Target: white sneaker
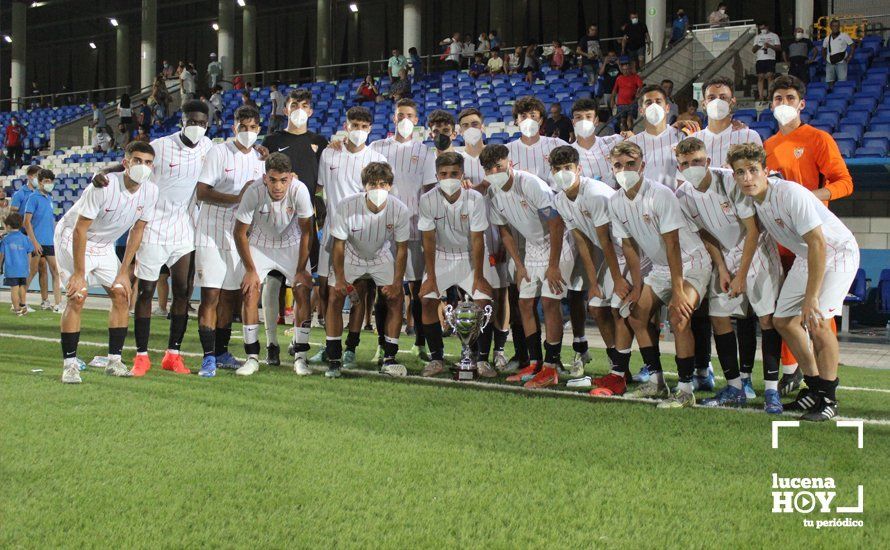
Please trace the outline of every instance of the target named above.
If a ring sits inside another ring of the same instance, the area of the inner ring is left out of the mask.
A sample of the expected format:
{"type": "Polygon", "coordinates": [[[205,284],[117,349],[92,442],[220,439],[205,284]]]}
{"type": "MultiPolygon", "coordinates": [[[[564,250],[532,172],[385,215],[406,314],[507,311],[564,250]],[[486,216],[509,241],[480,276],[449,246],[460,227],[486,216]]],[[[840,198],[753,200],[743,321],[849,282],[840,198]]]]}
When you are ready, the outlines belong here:
{"type": "Polygon", "coordinates": [[[82,382],[80,374],[80,370],[76,363],[72,363],[64,365],[63,369],[63,373],[61,378],[61,382],[67,384],[78,384],[82,382]]]}
{"type": "Polygon", "coordinates": [[[577,378],[569,380],[566,384],[568,388],[579,389],[588,389],[592,388],[592,378],[589,376],[585,376],[581,378],[577,378]]]}
{"type": "Polygon", "coordinates": [[[254,357],[248,357],[244,364],[235,371],[235,374],[241,376],[249,376],[254,374],[258,371],[260,367],[258,359],[254,357]]]}
{"type": "Polygon", "coordinates": [[[297,375],[302,376],[307,376],[312,374],[313,372],[311,368],[308,365],[305,358],[301,357],[297,357],[294,362],[294,371],[297,375]]]}
{"type": "Polygon", "coordinates": [[[63,313],[65,309],[65,305],[61,304],[57,304],[52,307],[52,311],[59,314],[63,313]]]}
{"type": "Polygon", "coordinates": [[[476,363],[476,367],[479,375],[484,378],[493,378],[497,377],[497,371],[486,361],[480,361],[476,363]]]}
{"type": "Polygon", "coordinates": [[[41,303],[41,309],[44,310],[51,310],[53,307],[51,303],[47,300],[46,300],[41,303]]]}
{"type": "Polygon", "coordinates": [[[381,368],[379,373],[395,377],[403,377],[407,376],[407,370],[405,366],[398,364],[385,364],[381,368]]]}
{"type": "Polygon", "coordinates": [[[121,377],[132,377],[131,371],[123,364],[121,360],[117,359],[113,360],[110,360],[105,368],[105,374],[110,376],[121,377]]]}
{"type": "Polygon", "coordinates": [[[495,368],[498,372],[502,372],[506,369],[508,361],[503,351],[495,351],[493,357],[493,364],[495,368]]]}
{"type": "Polygon", "coordinates": [[[583,353],[575,353],[572,364],[568,371],[568,376],[575,378],[584,376],[584,367],[591,359],[588,351],[583,353]]]}
{"type": "Polygon", "coordinates": [[[25,307],[26,313],[33,313],[35,310],[30,306],[26,305],[25,307]]]}

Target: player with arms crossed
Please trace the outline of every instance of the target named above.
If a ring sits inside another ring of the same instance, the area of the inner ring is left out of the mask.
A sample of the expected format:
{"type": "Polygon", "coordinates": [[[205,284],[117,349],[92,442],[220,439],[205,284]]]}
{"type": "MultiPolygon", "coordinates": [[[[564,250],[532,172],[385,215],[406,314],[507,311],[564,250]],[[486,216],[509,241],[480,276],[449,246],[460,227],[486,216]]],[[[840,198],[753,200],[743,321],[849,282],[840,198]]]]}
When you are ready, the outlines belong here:
{"type": "Polygon", "coordinates": [[[275,152],[266,159],[262,186],[258,182],[247,188],[238,207],[234,231],[235,243],[244,273],[241,284],[244,348],[248,359],[236,371],[236,375],[249,376],[259,371],[259,317],[258,308],[261,284],[273,269],[286,274],[286,280],[293,285],[294,300],[295,354],[294,370],[299,374],[307,374],[306,353],[309,349],[311,275],[307,269],[312,240],[312,204],[307,187],[294,176],[288,156],[275,152]]]}
{"type": "MultiPolygon", "coordinates": [[[[435,161],[438,180],[438,186],[424,194],[420,200],[418,226],[423,235],[423,245],[426,268],[421,290],[423,301],[423,321],[432,360],[422,370],[422,376],[434,376],[445,370],[442,327],[438,319],[439,298],[452,286],[457,285],[481,308],[491,304],[494,292],[488,279],[494,277],[494,269],[486,260],[484,236],[488,226],[485,199],[478,191],[462,188],[464,158],[457,152],[447,152],[438,156],[435,161]]],[[[484,351],[486,355],[491,343],[492,331],[483,329],[477,341],[478,351],[476,366],[480,376],[491,378],[497,375],[496,370],[485,360],[479,357],[484,351]]]]}
{"type": "Polygon", "coordinates": [[[61,320],[61,344],[64,361],[62,383],[80,383],[79,365],[76,355],[80,334],[82,310],[89,286],[102,285],[110,298],[108,363],[104,372],[109,375],[126,377],[133,376],[120,359],[128,329],[131,283],[127,268],[132,262],[141,243],[146,224],[151,220],[158,197],[158,188],[150,181],[155,153],[151,146],[143,142],[133,141],[126,147],[124,162],[125,173],[108,175],[109,184],[103,188],[88,186],[78,200],[61,219],[55,230],[56,256],[60,274],[60,282],[65,287],[68,299],[61,320]],[[119,261],[114,250],[115,241],[130,230],[123,262],[119,261]]]}
{"type": "Polygon", "coordinates": [[[752,198],[758,218],[764,229],[780,244],[795,254],[796,258],[782,285],[774,315],[774,324],[798,361],[807,386],[800,391],[795,401],[785,406],[785,410],[804,411],[801,420],[826,421],[838,415],[837,397],[839,349],[837,338],[828,321],[840,312],[859,265],[859,247],[852,232],[810,191],[800,184],[775,177],[768,177],[766,152],[760,145],[744,144],[731,147],[728,156],[737,183],[744,194],[752,198]]]}
{"type": "MultiPolygon", "coordinates": [[[[380,372],[392,376],[407,376],[407,369],[396,361],[404,295],[403,282],[407,259],[407,244],[410,234],[410,213],[403,203],[389,194],[394,178],[391,168],[385,162],[371,162],[362,170],[361,178],[366,192],[351,195],[336,203],[335,209],[328,214],[334,218],[329,222],[331,245],[330,295],[326,319],[328,369],[324,376],[331,378],[340,377],[341,362],[342,308],[347,295],[363,295],[368,280],[373,280],[387,300],[386,329],[384,359],[380,372]],[[395,261],[392,252],[392,242],[395,242],[395,261]]],[[[350,316],[349,338],[353,338],[353,350],[358,344],[358,335],[361,328],[362,315],[350,316]]]]}

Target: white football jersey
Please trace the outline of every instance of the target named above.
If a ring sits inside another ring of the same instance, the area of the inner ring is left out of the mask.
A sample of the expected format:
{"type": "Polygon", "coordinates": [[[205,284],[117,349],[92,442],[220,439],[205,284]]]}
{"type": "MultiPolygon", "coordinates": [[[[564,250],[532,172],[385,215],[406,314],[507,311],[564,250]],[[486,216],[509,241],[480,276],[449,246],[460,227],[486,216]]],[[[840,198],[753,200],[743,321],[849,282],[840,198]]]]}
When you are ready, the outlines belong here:
{"type": "Polygon", "coordinates": [[[549,247],[549,226],[545,217],[553,208],[553,192],[543,180],[530,173],[514,169],[512,186],[507,192],[490,186],[488,196],[492,206],[490,210],[490,222],[495,225],[508,225],[526,240],[526,244],[538,248],[549,247]]]}
{"type": "Polygon", "coordinates": [[[409,241],[410,232],[410,213],[405,205],[391,194],[387,199],[384,209],[376,213],[371,212],[366,205],[366,193],[350,195],[336,205],[330,227],[330,234],[333,238],[346,241],[345,252],[347,262],[354,265],[378,265],[393,262],[392,244],[409,241]]]}
{"type": "MultiPolygon", "coordinates": [[[[578,193],[574,200],[569,199],[565,192],[558,192],[554,198],[554,205],[564,221],[567,231],[577,230],[584,234],[593,244],[602,250],[595,228],[611,223],[609,212],[609,201],[616,191],[603,182],[582,176],[578,193]]],[[[614,250],[620,259],[623,255],[620,239],[615,235],[614,228],[611,232],[614,250]]]]}
{"type": "Polygon", "coordinates": [[[420,234],[417,228],[418,218],[418,204],[424,187],[437,183],[435,164],[436,155],[434,149],[412,139],[404,143],[398,142],[394,136],[390,137],[372,142],[369,147],[373,150],[383,155],[393,170],[394,180],[391,193],[407,206],[412,215],[412,227],[410,240],[420,240],[420,234]]]}
{"type": "Polygon", "coordinates": [[[361,176],[362,171],[370,162],[388,162],[384,156],[368,147],[364,147],[356,153],[349,152],[344,145],[340,150],[336,150],[331,147],[324,148],[319,165],[318,185],[324,189],[326,209],[329,214],[326,219],[324,233],[325,244],[329,242],[330,215],[345,198],[355,194],[364,192],[361,176]]]}
{"type": "Polygon", "coordinates": [[[644,177],[668,187],[673,190],[676,186],[677,164],[674,148],[686,135],[681,131],[669,126],[661,134],[654,136],[644,131],[631,137],[628,141],[635,143],[642,149],[645,163],[644,177]]]}
{"type": "Polygon", "coordinates": [[[609,156],[612,148],[624,139],[618,134],[610,136],[597,137],[593,145],[588,149],[581,146],[577,141],[571,144],[579,153],[582,176],[598,180],[607,184],[617,190],[617,185],[611,167],[609,156]]]}
{"type": "Polygon", "coordinates": [[[743,244],[745,236],[744,226],[740,223],[740,219],[751,218],[754,214],[753,203],[744,196],[736,185],[731,171],[718,168],[710,168],[711,183],[706,191],[701,192],[688,182],[681,183],[676,192],[681,207],[688,220],[699,229],[703,229],[716,238],[724,251],[731,251],[743,244]]]}
{"type": "Polygon", "coordinates": [[[549,154],[556,147],[568,145],[568,143],[559,138],[539,136],[539,140],[530,146],[523,143],[519,137],[506,145],[509,151],[509,157],[514,169],[518,169],[535,175],[546,182],[550,181],[551,168],[549,162],[549,154]]]}
{"type": "Polygon", "coordinates": [[[470,232],[484,232],[489,226],[485,199],[480,193],[474,190],[463,189],[454,203],[450,203],[437,187],[422,195],[420,202],[420,213],[418,227],[420,231],[436,231],[436,252],[445,255],[467,255],[471,252],[470,232]]]}
{"type": "Polygon", "coordinates": [[[294,178],[283,199],[276,201],[272,199],[265,184],[255,182],[244,194],[237,210],[236,219],[241,222],[250,226],[249,243],[264,248],[281,248],[298,246],[301,234],[298,220],[311,218],[313,214],[312,202],[306,185],[294,178]]]}
{"type": "Polygon", "coordinates": [[[458,151],[464,158],[464,172],[465,178],[469,179],[474,185],[477,185],[483,181],[485,177],[485,174],[478,156],[473,156],[464,151],[458,151]]]}
{"type": "Polygon", "coordinates": [[[699,139],[704,142],[707,152],[711,160],[711,166],[729,168],[726,162],[727,153],[731,145],[753,142],[759,145],[763,145],[760,135],[756,132],[748,128],[737,130],[733,130],[731,125],[719,133],[714,133],[708,128],[695,132],[691,136],[699,139]]]}

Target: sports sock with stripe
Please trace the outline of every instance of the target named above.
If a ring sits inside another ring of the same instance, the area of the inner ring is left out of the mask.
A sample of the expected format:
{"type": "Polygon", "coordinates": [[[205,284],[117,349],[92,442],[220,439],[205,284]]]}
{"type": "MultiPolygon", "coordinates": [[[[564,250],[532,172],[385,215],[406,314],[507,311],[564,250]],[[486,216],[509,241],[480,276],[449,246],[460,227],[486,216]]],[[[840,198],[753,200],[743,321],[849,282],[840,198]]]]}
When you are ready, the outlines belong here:
{"type": "Polygon", "coordinates": [[[108,350],[109,359],[113,358],[120,359],[128,331],[128,327],[116,327],[108,329],[109,337],[109,346],[108,350]]]}
{"type": "Polygon", "coordinates": [[[727,333],[718,335],[714,335],[714,339],[717,351],[718,358],[724,373],[727,383],[732,386],[740,390],[742,386],[740,378],[736,334],[731,330],[727,333]]]}
{"type": "Polygon", "coordinates": [[[216,329],[204,326],[199,326],[198,332],[199,334],[199,338],[202,348],[204,357],[215,355],[215,347],[216,329]]]}
{"type": "Polygon", "coordinates": [[[224,327],[216,329],[215,348],[215,354],[218,356],[228,352],[228,346],[231,338],[232,328],[230,323],[224,327]]]}
{"type": "Polygon", "coordinates": [[[249,325],[245,324],[242,328],[244,344],[244,350],[248,357],[258,358],[260,347],[258,339],[259,325],[255,324],[249,325]]]}
{"type": "Polygon", "coordinates": [[[168,341],[168,349],[172,350],[179,351],[186,331],[188,320],[188,314],[181,315],[171,314],[170,325],[170,331],[168,341]]]}

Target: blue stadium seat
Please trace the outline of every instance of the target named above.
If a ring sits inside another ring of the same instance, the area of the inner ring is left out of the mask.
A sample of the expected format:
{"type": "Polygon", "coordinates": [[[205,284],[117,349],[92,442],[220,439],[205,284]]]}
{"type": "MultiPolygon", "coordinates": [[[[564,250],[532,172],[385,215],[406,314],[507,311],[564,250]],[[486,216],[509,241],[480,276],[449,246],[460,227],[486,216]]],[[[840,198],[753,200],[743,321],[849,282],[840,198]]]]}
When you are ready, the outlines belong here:
{"type": "Polygon", "coordinates": [[[856,149],[856,144],[855,140],[849,139],[835,139],[837,145],[843,157],[848,158],[852,158],[854,153],[856,149]]]}
{"type": "Polygon", "coordinates": [[[883,269],[880,274],[878,285],[878,311],[885,314],[890,312],[890,269],[883,269]]]}
{"type": "Polygon", "coordinates": [[[869,147],[860,147],[854,152],[854,157],[859,158],[882,158],[886,156],[886,150],[881,148],[869,147]]]}

